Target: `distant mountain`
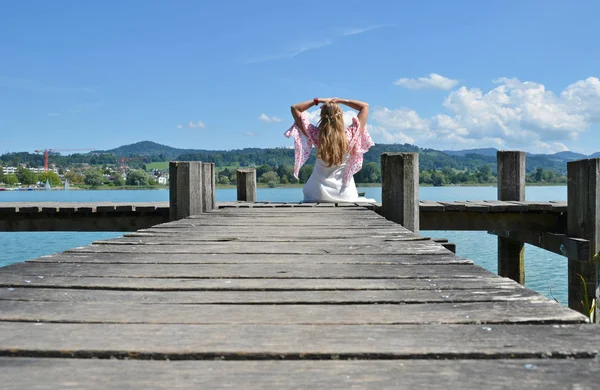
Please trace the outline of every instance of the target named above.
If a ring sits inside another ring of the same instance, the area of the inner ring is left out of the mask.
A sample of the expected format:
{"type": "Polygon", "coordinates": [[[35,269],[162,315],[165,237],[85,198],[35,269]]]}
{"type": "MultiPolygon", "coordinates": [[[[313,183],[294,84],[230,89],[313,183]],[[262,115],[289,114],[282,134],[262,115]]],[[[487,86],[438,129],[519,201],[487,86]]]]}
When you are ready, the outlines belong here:
{"type": "MultiPolygon", "coordinates": [[[[68,156],[51,155],[52,162],[60,166],[86,163],[94,165],[114,164],[120,162],[122,157],[145,157],[141,159],[134,159],[146,162],[173,161],[173,160],[214,162],[218,167],[229,166],[259,166],[265,164],[273,166],[294,165],[294,150],[287,148],[248,148],[236,150],[218,150],[180,149],[148,141],[143,141],[108,150],[68,156]]],[[[490,165],[495,172],[497,148],[489,148],[438,151],[434,149],[425,149],[409,144],[377,144],[364,155],[364,164],[373,163],[380,164],[381,154],[385,152],[419,152],[419,167],[424,170],[440,170],[447,168],[463,171],[479,169],[485,165],[490,165]]],[[[589,158],[600,158],[600,151],[588,157],[582,154],[566,151],[553,154],[526,154],[526,171],[531,172],[538,168],[550,169],[565,174],[568,161],[589,158]]],[[[23,152],[0,155],[0,166],[13,166],[24,163],[28,163],[35,167],[43,164],[42,155],[23,152]]],[[[307,164],[314,164],[316,158],[314,149],[307,164]]]]}
{"type": "Polygon", "coordinates": [[[180,155],[184,154],[202,152],[201,150],[193,149],[180,149],[160,144],[150,141],[142,141],[133,144],[125,145],[112,149],[104,151],[95,151],[95,153],[103,152],[108,153],[112,153],[119,157],[124,156],[124,157],[141,156],[157,156],[162,155],[168,160],[174,160],[180,155]]]}
{"type": "Polygon", "coordinates": [[[476,149],[454,150],[445,150],[441,152],[453,156],[465,156],[469,154],[476,154],[495,158],[497,153],[498,149],[492,148],[474,148],[476,149]]]}
{"type": "Polygon", "coordinates": [[[551,156],[555,156],[567,161],[570,161],[589,158],[589,157],[583,154],[567,151],[562,151],[564,152],[560,152],[550,155],[551,156]]]}

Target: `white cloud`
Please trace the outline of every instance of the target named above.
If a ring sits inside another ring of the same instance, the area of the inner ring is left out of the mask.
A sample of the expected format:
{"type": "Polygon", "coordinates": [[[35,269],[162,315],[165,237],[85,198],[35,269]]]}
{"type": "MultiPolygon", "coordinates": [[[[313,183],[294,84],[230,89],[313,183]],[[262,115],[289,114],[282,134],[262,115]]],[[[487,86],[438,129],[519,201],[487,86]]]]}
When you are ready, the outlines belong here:
{"type": "Polygon", "coordinates": [[[416,79],[405,78],[401,78],[395,81],[394,85],[402,86],[411,89],[417,89],[434,88],[438,89],[449,90],[458,84],[457,80],[447,78],[435,73],[430,73],[427,77],[423,77],[416,79]]]}
{"type": "Polygon", "coordinates": [[[255,132],[246,132],[245,135],[249,137],[253,137],[257,135],[255,132]]]}
{"type": "Polygon", "coordinates": [[[263,113],[259,116],[259,120],[268,123],[280,122],[282,121],[279,117],[273,116],[271,117],[263,113]]]}
{"type": "Polygon", "coordinates": [[[567,150],[566,141],[577,139],[591,124],[600,123],[600,78],[590,77],[567,86],[559,95],[547,90],[543,84],[532,82],[522,82],[518,79],[501,78],[494,81],[499,85],[487,92],[474,88],[470,89],[464,86],[450,93],[444,101],[443,106],[447,111],[424,119],[415,111],[408,108],[391,109],[386,107],[373,110],[372,120],[382,126],[373,131],[387,142],[398,138],[398,142],[409,142],[404,140],[411,139],[420,146],[437,147],[446,149],[476,147],[518,148],[533,152],[546,153],[567,150]]]}
{"type": "Polygon", "coordinates": [[[52,112],[46,114],[51,117],[56,117],[60,116],[60,113],[52,112]]]}
{"type": "Polygon", "coordinates": [[[180,129],[187,128],[189,129],[204,128],[206,127],[205,123],[201,121],[197,121],[197,122],[190,121],[187,125],[177,125],[177,128],[180,129]]]}

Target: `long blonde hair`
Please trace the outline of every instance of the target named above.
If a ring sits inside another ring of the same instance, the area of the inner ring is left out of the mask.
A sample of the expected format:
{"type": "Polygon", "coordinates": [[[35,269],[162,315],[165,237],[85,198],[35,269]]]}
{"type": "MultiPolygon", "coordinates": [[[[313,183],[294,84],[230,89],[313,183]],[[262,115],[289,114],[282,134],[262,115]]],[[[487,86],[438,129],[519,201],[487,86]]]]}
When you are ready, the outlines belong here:
{"type": "Polygon", "coordinates": [[[324,161],[330,167],[333,165],[340,165],[343,161],[348,148],[348,143],[345,132],[342,109],[337,103],[328,102],[322,105],[320,114],[321,118],[318,124],[319,134],[319,143],[317,151],[317,157],[324,161]]]}

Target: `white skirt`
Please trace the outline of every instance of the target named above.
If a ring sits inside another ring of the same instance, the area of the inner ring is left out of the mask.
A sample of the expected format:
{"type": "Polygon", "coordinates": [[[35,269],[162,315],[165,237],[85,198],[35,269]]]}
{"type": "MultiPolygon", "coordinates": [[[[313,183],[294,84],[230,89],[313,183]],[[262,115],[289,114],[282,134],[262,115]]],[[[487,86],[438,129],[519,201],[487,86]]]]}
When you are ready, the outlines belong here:
{"type": "Polygon", "coordinates": [[[353,177],[348,181],[344,187],[343,183],[344,171],[346,167],[347,155],[343,163],[340,165],[328,167],[321,159],[317,158],[315,166],[310,177],[303,188],[304,202],[316,203],[335,202],[367,202],[372,203],[377,202],[373,199],[369,199],[364,197],[359,197],[353,177]]]}

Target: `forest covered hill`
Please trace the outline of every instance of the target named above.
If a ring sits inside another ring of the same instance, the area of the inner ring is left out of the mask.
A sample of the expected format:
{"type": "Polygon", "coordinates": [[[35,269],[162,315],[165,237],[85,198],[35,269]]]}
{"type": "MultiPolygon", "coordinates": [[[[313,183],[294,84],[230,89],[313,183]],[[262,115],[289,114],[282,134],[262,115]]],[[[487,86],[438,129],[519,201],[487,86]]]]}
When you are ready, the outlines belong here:
{"type": "MultiPolygon", "coordinates": [[[[145,163],[178,160],[214,162],[219,167],[232,166],[293,165],[294,151],[288,148],[250,148],[231,150],[181,149],[159,144],[151,141],[144,141],[108,150],[99,150],[83,154],[64,155],[50,153],[50,163],[60,167],[66,167],[78,164],[100,165],[107,164],[119,164],[122,158],[137,160],[141,163],[145,163]]],[[[377,144],[364,155],[365,163],[373,162],[379,164],[382,152],[418,152],[421,170],[440,170],[444,168],[459,170],[476,170],[489,164],[495,172],[496,166],[496,149],[490,148],[453,151],[441,151],[408,144],[377,144]]],[[[527,171],[531,172],[539,168],[555,171],[560,174],[566,173],[566,163],[572,160],[600,156],[600,151],[589,157],[581,154],[570,152],[562,152],[554,154],[527,154],[527,171]]],[[[20,164],[27,164],[32,167],[43,166],[43,155],[34,153],[21,152],[17,153],[8,153],[0,156],[0,166],[12,166],[20,164]]],[[[308,164],[314,163],[314,151],[308,164]]]]}

